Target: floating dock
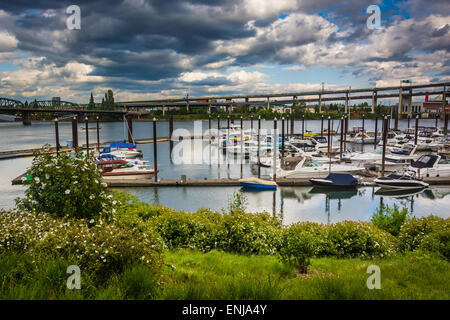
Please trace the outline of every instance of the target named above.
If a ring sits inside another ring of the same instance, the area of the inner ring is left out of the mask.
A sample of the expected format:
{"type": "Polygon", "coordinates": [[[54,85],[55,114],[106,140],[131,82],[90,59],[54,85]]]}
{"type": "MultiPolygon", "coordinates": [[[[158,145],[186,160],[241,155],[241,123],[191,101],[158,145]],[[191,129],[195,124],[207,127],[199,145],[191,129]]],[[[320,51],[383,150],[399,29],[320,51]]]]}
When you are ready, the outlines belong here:
{"type": "MultiPolygon", "coordinates": [[[[181,186],[185,187],[187,186],[192,187],[197,186],[201,187],[206,186],[215,186],[219,187],[230,186],[240,186],[239,179],[229,179],[225,178],[221,179],[209,179],[205,178],[203,179],[189,179],[185,180],[177,179],[161,179],[156,182],[152,179],[114,180],[109,181],[103,180],[107,183],[108,187],[114,188],[141,187],[176,187],[181,186]]],[[[281,178],[276,180],[277,184],[280,186],[312,186],[308,178],[296,179],[291,179],[281,178]]],[[[433,178],[423,178],[423,181],[431,185],[450,185],[450,177],[437,177],[433,178]]],[[[364,177],[360,182],[360,186],[367,186],[376,185],[373,181],[376,177],[364,177]]],[[[12,180],[12,185],[19,185],[23,184],[22,179],[26,174],[22,174],[22,175],[12,180]]]]}

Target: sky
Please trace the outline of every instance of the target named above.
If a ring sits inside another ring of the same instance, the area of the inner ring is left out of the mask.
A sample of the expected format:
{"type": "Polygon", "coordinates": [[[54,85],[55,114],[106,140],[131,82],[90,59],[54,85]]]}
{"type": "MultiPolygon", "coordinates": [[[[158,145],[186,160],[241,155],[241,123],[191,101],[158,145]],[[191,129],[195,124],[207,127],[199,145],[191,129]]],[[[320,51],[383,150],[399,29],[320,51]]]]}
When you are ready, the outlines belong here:
{"type": "Polygon", "coordinates": [[[309,91],[321,89],[323,85],[326,90],[396,85],[407,78],[415,84],[450,80],[450,5],[448,0],[407,0],[403,1],[359,0],[334,1],[326,0],[171,0],[112,0],[108,1],[54,0],[30,1],[20,0],[0,0],[0,96],[22,100],[48,100],[55,95],[66,101],[88,103],[91,91],[96,102],[100,102],[106,90],[113,89],[116,101],[137,100],[190,96],[208,96],[309,91]],[[73,16],[65,11],[71,4],[80,7],[80,29],[69,29],[66,22],[73,16]],[[379,29],[369,28],[367,22],[373,13],[366,11],[370,5],[378,5],[381,13],[379,29]]]}

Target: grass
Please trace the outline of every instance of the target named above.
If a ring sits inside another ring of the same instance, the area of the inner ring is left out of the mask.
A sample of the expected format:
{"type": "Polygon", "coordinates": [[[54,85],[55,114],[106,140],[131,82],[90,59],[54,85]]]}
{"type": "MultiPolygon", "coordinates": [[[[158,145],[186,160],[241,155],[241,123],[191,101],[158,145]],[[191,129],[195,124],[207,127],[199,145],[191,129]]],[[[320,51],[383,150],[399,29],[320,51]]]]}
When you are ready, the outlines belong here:
{"type": "Polygon", "coordinates": [[[165,299],[324,299],[450,299],[450,271],[448,262],[428,255],[417,255],[402,256],[375,261],[356,259],[344,259],[328,258],[312,259],[311,274],[306,277],[300,277],[293,268],[282,264],[274,256],[246,256],[213,251],[206,254],[187,250],[166,252],[165,262],[176,267],[166,270],[166,282],[160,298],[165,299]],[[369,290],[366,286],[367,279],[370,275],[366,273],[367,267],[372,264],[379,265],[381,272],[381,290],[369,290]]]}
{"type": "Polygon", "coordinates": [[[312,259],[311,273],[305,276],[299,276],[293,267],[283,265],[273,256],[249,256],[212,251],[207,253],[183,249],[165,252],[164,279],[156,279],[150,268],[139,266],[130,267],[121,274],[113,274],[104,285],[98,286],[91,280],[89,274],[82,273],[81,290],[70,290],[66,288],[67,273],[65,268],[72,263],[59,258],[50,259],[43,262],[33,262],[28,256],[21,254],[0,254],[0,299],[281,299],[450,299],[450,275],[449,262],[442,260],[431,255],[418,253],[379,260],[343,259],[329,258],[312,259]],[[381,272],[381,290],[368,290],[365,282],[370,275],[366,273],[367,267],[372,264],[379,265],[381,272]]]}

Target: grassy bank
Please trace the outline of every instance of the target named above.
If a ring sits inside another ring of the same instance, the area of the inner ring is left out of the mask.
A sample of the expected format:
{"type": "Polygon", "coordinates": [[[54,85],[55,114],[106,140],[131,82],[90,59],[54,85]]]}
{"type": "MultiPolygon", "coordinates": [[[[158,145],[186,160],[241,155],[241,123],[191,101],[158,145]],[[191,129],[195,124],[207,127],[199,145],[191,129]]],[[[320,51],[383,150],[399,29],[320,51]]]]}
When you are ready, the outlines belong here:
{"type": "Polygon", "coordinates": [[[309,274],[300,276],[293,267],[283,264],[274,256],[262,255],[251,256],[213,251],[207,253],[186,249],[165,251],[165,266],[162,279],[157,281],[150,269],[140,266],[132,267],[119,274],[112,275],[109,281],[102,285],[96,284],[86,272],[82,274],[82,290],[70,290],[66,288],[66,267],[69,262],[58,258],[35,265],[24,255],[2,255],[0,261],[1,284],[0,299],[450,299],[450,283],[449,262],[424,253],[401,255],[385,259],[373,260],[325,258],[312,259],[309,274]],[[368,265],[379,265],[381,272],[381,289],[369,290],[365,285],[369,276],[366,272],[368,265]]]}

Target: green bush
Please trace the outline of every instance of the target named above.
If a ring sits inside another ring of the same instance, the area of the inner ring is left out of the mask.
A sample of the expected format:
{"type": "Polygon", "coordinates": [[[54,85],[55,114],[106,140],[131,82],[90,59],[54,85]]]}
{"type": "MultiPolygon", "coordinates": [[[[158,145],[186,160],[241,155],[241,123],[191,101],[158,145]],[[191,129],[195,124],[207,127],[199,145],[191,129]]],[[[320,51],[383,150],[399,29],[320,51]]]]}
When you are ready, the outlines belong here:
{"type": "Polygon", "coordinates": [[[169,248],[195,248],[204,251],[208,251],[214,248],[217,242],[218,226],[221,217],[220,213],[200,211],[196,213],[187,213],[179,211],[167,211],[159,215],[150,220],[156,230],[162,237],[169,248]]]}
{"type": "Polygon", "coordinates": [[[279,250],[280,260],[285,263],[294,265],[301,273],[307,273],[307,269],[310,263],[310,258],[322,252],[326,251],[327,244],[325,234],[325,228],[322,224],[307,222],[303,222],[294,224],[283,230],[279,250]]]}
{"type": "Polygon", "coordinates": [[[59,217],[65,217],[67,216],[75,218],[94,219],[110,217],[114,210],[111,197],[107,195],[106,190],[107,185],[103,183],[101,174],[92,158],[86,157],[82,159],[63,154],[57,155],[45,154],[36,154],[32,164],[31,168],[27,170],[26,174],[29,179],[23,179],[28,188],[25,192],[25,197],[17,200],[18,207],[22,209],[39,213],[47,213],[59,217]]]}
{"type": "Polygon", "coordinates": [[[364,222],[344,221],[327,227],[327,239],[330,251],[326,254],[328,255],[340,257],[361,257],[366,258],[383,257],[394,253],[395,249],[396,239],[390,234],[378,228],[372,224],[364,222]]]}
{"type": "Polygon", "coordinates": [[[218,248],[230,252],[250,254],[275,254],[280,242],[281,232],[281,220],[266,213],[251,214],[238,211],[232,214],[224,214],[223,221],[220,227],[219,243],[218,248]]]}
{"type": "Polygon", "coordinates": [[[144,232],[128,228],[123,224],[106,224],[101,221],[97,224],[89,227],[87,220],[56,219],[47,214],[35,214],[27,212],[10,211],[0,213],[0,253],[4,252],[15,253],[25,252],[33,256],[37,261],[51,257],[62,257],[74,260],[81,270],[91,272],[97,280],[104,280],[114,273],[120,273],[127,267],[137,264],[142,264],[152,268],[158,273],[162,263],[162,245],[158,237],[149,228],[144,232]]]}
{"type": "Polygon", "coordinates": [[[426,250],[435,252],[448,259],[450,258],[450,219],[444,219],[434,216],[428,216],[430,217],[413,218],[402,226],[398,237],[399,241],[399,249],[402,251],[426,250]]]}
{"type": "Polygon", "coordinates": [[[410,219],[408,210],[405,206],[400,210],[396,204],[392,209],[387,205],[381,205],[373,215],[372,214],[371,221],[372,223],[379,228],[388,232],[395,236],[399,234],[401,226],[410,219]]]}

